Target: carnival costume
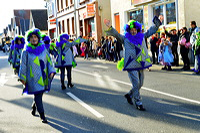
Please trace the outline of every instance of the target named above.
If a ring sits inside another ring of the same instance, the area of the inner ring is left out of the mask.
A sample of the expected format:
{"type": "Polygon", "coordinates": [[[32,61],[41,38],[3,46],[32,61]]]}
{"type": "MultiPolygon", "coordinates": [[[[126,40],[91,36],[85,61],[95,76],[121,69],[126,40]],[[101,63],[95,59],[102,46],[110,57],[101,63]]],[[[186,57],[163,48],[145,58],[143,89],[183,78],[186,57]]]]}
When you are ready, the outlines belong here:
{"type": "Polygon", "coordinates": [[[68,39],[69,39],[69,35],[67,34],[62,34],[59,36],[58,43],[57,41],[56,46],[58,54],[55,65],[55,67],[60,69],[61,71],[61,76],[60,74],[61,82],[61,86],[63,90],[66,89],[64,82],[65,76],[65,69],[67,69],[67,74],[68,82],[67,87],[73,87],[71,76],[71,70],[73,66],[74,68],[77,64],[74,58],[74,56],[71,50],[72,46],[76,45],[87,40],[80,38],[79,38],[73,41],[74,42],[69,42],[68,39]]]}
{"type": "Polygon", "coordinates": [[[195,61],[197,65],[194,69],[194,71],[197,75],[198,74],[200,73],[200,32],[197,32],[196,34],[197,38],[194,46],[194,54],[196,58],[195,57],[195,61]]]}
{"type": "Polygon", "coordinates": [[[164,70],[172,70],[171,68],[171,64],[174,60],[174,57],[172,53],[171,46],[172,48],[172,43],[168,41],[164,41],[160,44],[159,49],[159,55],[158,60],[163,66],[164,64],[164,68],[161,69],[164,70]],[[166,42],[167,44],[167,45],[165,44],[166,42]]]}
{"type": "Polygon", "coordinates": [[[20,63],[21,56],[23,48],[24,48],[25,40],[22,36],[17,36],[16,38],[15,36],[14,43],[13,58],[12,62],[13,64],[13,68],[15,72],[15,74],[18,74],[19,73],[20,63]],[[18,41],[22,42],[20,43],[22,44],[18,44],[18,41]]]}
{"type": "Polygon", "coordinates": [[[13,64],[14,50],[14,40],[12,40],[10,48],[10,52],[8,57],[8,61],[10,65],[12,65],[13,68],[13,64]]]}
{"type": "Polygon", "coordinates": [[[154,34],[158,29],[161,24],[160,19],[159,21],[158,17],[154,17],[153,21],[155,25],[151,27],[150,28],[145,34],[141,33],[142,27],[140,23],[136,21],[132,20],[127,24],[125,26],[125,35],[122,35],[117,32],[113,27],[111,27],[105,32],[109,35],[113,36],[123,44],[125,49],[124,58],[120,61],[118,63],[117,68],[120,70],[127,71],[131,82],[132,84],[132,89],[129,93],[125,95],[129,104],[133,104],[132,99],[133,97],[135,101],[136,108],[143,111],[145,110],[143,107],[139,91],[143,84],[144,76],[143,70],[152,66],[149,55],[148,56],[148,51],[146,47],[145,38],[147,38],[154,34]],[[136,35],[132,35],[129,31],[133,28],[137,28],[137,33],[136,35]]]}
{"type": "Polygon", "coordinates": [[[34,94],[34,98],[33,109],[32,114],[35,115],[36,107],[40,115],[41,119],[45,122],[44,111],[42,102],[42,98],[43,92],[47,92],[50,91],[51,84],[53,77],[49,76],[53,73],[55,74],[56,72],[53,66],[49,53],[46,49],[45,46],[41,40],[41,34],[39,29],[33,29],[35,30],[30,30],[27,35],[27,40],[28,44],[27,44],[25,49],[22,54],[20,70],[19,75],[20,80],[24,82],[25,82],[25,87],[23,91],[23,93],[32,94],[34,94]],[[35,46],[31,44],[30,39],[32,35],[36,35],[38,39],[38,44],[39,45],[35,46]]]}

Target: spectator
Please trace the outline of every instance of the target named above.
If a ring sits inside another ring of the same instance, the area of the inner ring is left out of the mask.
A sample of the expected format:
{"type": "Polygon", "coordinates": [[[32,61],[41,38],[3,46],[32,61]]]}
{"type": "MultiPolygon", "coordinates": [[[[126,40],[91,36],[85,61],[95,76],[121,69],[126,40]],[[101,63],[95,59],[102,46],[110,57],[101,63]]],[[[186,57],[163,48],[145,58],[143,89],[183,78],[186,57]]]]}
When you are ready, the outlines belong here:
{"type": "Polygon", "coordinates": [[[156,60],[155,58],[155,54],[157,57],[158,58],[158,47],[156,43],[157,43],[158,39],[158,33],[156,33],[151,37],[150,41],[151,47],[152,56],[153,60],[153,64],[155,64],[158,59],[156,60]]]}
{"type": "Polygon", "coordinates": [[[172,33],[171,34],[167,32],[165,27],[163,27],[164,30],[166,35],[171,38],[170,39],[170,40],[172,44],[172,48],[170,49],[172,49],[172,53],[174,57],[174,61],[173,65],[178,66],[179,66],[179,56],[177,50],[178,46],[178,42],[179,38],[177,34],[176,35],[176,30],[175,29],[171,30],[172,33]]]}
{"type": "MultiPolygon", "coordinates": [[[[197,35],[198,31],[198,28],[195,21],[191,21],[190,26],[191,26],[190,33],[190,44],[191,42],[193,52],[192,53],[192,58],[193,56],[193,55],[195,48],[195,43],[197,39],[196,33],[197,35]]],[[[194,72],[197,72],[198,70],[198,56],[197,54],[194,58],[195,58],[194,61],[195,61],[194,64],[194,72]]]]}
{"type": "Polygon", "coordinates": [[[189,34],[187,31],[187,29],[188,28],[184,27],[183,28],[179,30],[178,35],[179,36],[181,37],[179,37],[180,51],[183,61],[184,65],[182,69],[183,70],[190,70],[190,62],[188,56],[189,50],[190,49],[185,47],[186,43],[188,43],[190,41],[189,34]]]}

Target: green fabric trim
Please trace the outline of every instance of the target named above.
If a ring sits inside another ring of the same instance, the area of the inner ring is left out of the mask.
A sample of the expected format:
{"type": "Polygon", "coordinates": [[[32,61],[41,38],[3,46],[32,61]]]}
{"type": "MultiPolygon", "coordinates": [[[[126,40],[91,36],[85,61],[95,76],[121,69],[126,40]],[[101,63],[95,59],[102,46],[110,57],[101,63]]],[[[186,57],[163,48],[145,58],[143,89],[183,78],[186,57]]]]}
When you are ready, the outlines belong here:
{"type": "Polygon", "coordinates": [[[32,72],[32,66],[30,66],[30,77],[33,78],[34,76],[32,72]]]}
{"type": "Polygon", "coordinates": [[[77,43],[80,43],[80,37],[79,39],[77,39],[73,42],[77,43]]]}
{"type": "Polygon", "coordinates": [[[107,30],[104,31],[107,32],[111,30],[112,30],[112,26],[107,30]]]}
{"type": "Polygon", "coordinates": [[[137,59],[136,61],[139,63],[142,61],[142,56],[140,55],[137,59]]]}
{"type": "Polygon", "coordinates": [[[38,84],[42,86],[44,86],[44,82],[42,77],[40,77],[39,81],[38,79],[38,84]]]}
{"type": "Polygon", "coordinates": [[[144,48],[142,48],[142,53],[145,57],[146,55],[146,54],[144,50],[144,48]]]}
{"type": "Polygon", "coordinates": [[[150,63],[151,63],[151,62],[150,58],[147,58],[146,61],[150,63]]]}
{"type": "Polygon", "coordinates": [[[52,65],[52,62],[49,56],[46,54],[47,61],[51,64],[49,65],[52,65]]]}
{"type": "Polygon", "coordinates": [[[117,69],[120,71],[122,71],[122,70],[124,67],[124,58],[123,58],[119,61],[118,61],[117,65],[117,69]]]}
{"type": "Polygon", "coordinates": [[[64,58],[66,57],[62,55],[62,60],[66,59],[64,58]]]}
{"type": "Polygon", "coordinates": [[[21,76],[23,77],[26,82],[26,76],[22,74],[21,76]]]}
{"type": "Polygon", "coordinates": [[[72,63],[73,68],[77,67],[76,66],[76,64],[73,60],[72,63]]]}
{"type": "Polygon", "coordinates": [[[66,45],[66,43],[65,43],[62,45],[62,49],[64,49],[66,45]]]}
{"type": "Polygon", "coordinates": [[[38,65],[39,67],[40,65],[40,64],[38,56],[34,59],[34,63],[38,65]]]}
{"type": "Polygon", "coordinates": [[[12,51],[12,55],[14,55],[14,51],[12,51]]]}

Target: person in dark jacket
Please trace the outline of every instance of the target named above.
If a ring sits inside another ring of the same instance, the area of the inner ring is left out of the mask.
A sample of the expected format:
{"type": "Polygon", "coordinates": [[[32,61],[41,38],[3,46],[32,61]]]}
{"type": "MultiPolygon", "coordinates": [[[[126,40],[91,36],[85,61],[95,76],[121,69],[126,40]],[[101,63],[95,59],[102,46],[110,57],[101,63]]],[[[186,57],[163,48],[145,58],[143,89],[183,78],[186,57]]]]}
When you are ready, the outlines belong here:
{"type": "MultiPolygon", "coordinates": [[[[183,60],[184,66],[182,69],[183,70],[190,70],[190,61],[188,56],[189,50],[189,48],[186,48],[185,45],[180,45],[180,52],[183,60]]],[[[184,27],[180,30],[179,30],[178,34],[179,38],[179,44],[181,44],[181,41],[184,37],[186,39],[186,43],[188,43],[190,41],[189,32],[188,34],[187,29],[188,28],[184,27]]]]}
{"type": "Polygon", "coordinates": [[[155,54],[158,59],[158,46],[156,44],[158,40],[158,34],[157,33],[153,35],[150,40],[151,48],[152,56],[153,60],[153,64],[157,63],[155,62],[159,60],[157,59],[155,59],[155,54]]]}
{"type": "Polygon", "coordinates": [[[178,66],[179,66],[179,56],[177,50],[178,46],[178,42],[179,38],[177,34],[176,35],[176,30],[175,29],[171,30],[171,34],[168,32],[167,32],[165,27],[163,27],[164,30],[166,35],[171,38],[170,39],[170,40],[172,44],[172,48],[170,49],[172,49],[172,53],[174,57],[174,61],[173,65],[178,66]]]}

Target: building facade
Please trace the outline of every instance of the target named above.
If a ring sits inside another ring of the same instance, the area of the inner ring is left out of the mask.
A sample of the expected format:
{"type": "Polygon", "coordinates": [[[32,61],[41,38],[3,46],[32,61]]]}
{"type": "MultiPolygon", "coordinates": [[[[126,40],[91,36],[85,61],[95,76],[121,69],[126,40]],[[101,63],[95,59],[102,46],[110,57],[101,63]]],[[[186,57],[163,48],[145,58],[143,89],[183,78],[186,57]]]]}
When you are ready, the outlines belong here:
{"type": "MultiPolygon", "coordinates": [[[[123,27],[129,20],[133,19],[138,21],[143,24],[143,29],[147,30],[152,24],[152,20],[155,15],[157,16],[162,15],[164,16],[163,26],[164,26],[169,29],[179,29],[186,26],[188,29],[190,25],[190,21],[195,21],[200,24],[200,17],[199,19],[198,14],[200,11],[199,4],[199,0],[123,0],[123,3],[120,2],[120,0],[111,0],[111,11],[112,25],[121,33],[125,32],[124,31],[123,27]],[[193,10],[190,9],[192,8],[193,10]]],[[[162,33],[162,29],[160,29],[161,31],[162,33]]]]}
{"type": "Polygon", "coordinates": [[[88,36],[93,37],[98,41],[100,41],[101,35],[105,35],[104,30],[106,30],[106,28],[103,23],[104,18],[108,18],[109,19],[111,18],[110,1],[106,0],[46,0],[48,9],[48,20],[49,34],[51,38],[57,38],[60,34],[65,33],[69,34],[71,38],[75,38],[79,36],[88,36]]]}

